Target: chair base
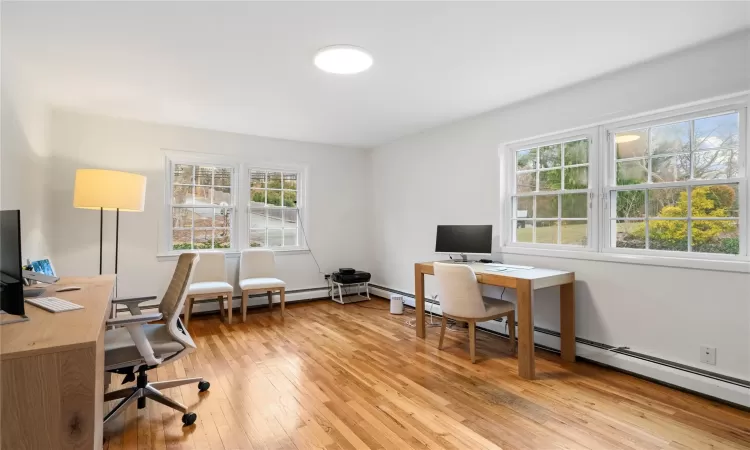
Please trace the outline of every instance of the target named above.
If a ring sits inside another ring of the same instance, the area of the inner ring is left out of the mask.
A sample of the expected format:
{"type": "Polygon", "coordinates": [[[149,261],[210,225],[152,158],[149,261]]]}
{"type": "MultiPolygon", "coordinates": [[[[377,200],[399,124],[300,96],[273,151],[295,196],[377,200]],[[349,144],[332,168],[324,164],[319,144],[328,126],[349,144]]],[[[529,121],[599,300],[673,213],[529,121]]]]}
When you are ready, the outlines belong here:
{"type": "Polygon", "coordinates": [[[136,386],[130,387],[107,393],[104,396],[105,402],[120,399],[124,399],[114,407],[104,418],[104,424],[106,424],[122,412],[133,403],[137,401],[138,409],[143,409],[146,405],[146,399],[150,399],[183,413],[182,421],[186,425],[190,425],[195,422],[197,416],[193,413],[188,413],[187,407],[180,403],[162,394],[158,389],[165,389],[190,384],[197,383],[200,392],[206,391],[211,385],[201,377],[187,378],[149,383],[144,367],[140,369],[137,379],[136,386]]]}

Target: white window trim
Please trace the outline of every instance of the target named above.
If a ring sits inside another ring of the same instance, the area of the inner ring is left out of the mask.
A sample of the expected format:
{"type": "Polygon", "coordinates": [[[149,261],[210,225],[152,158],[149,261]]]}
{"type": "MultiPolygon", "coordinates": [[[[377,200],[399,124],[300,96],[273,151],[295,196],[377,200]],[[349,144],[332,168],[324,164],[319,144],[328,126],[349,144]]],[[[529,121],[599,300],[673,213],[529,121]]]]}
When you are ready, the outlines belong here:
{"type": "Polygon", "coordinates": [[[233,172],[232,189],[235,202],[233,223],[231,229],[231,249],[213,249],[209,251],[223,251],[229,258],[238,258],[242,249],[249,249],[248,201],[250,197],[250,185],[249,174],[251,169],[256,169],[295,172],[299,174],[297,196],[298,219],[300,223],[298,241],[300,246],[271,248],[276,253],[282,255],[309,253],[307,230],[310,230],[308,216],[306,212],[308,167],[304,165],[296,165],[264,160],[246,161],[227,155],[167,149],[162,149],[164,156],[164,195],[159,230],[157,257],[158,261],[175,260],[182,253],[203,250],[172,250],[172,217],[171,206],[173,169],[174,164],[187,164],[191,165],[204,164],[232,168],[233,172]]]}
{"type": "MultiPolygon", "coordinates": [[[[750,90],[737,93],[627,116],[617,119],[596,122],[588,125],[540,135],[527,139],[510,141],[500,145],[498,149],[500,176],[506,181],[500,183],[499,254],[506,254],[551,257],[569,259],[596,261],[744,273],[750,273],[750,257],[748,253],[750,244],[750,195],[747,181],[741,182],[739,188],[740,202],[745,208],[740,213],[740,255],[730,255],[637,250],[629,249],[619,249],[615,252],[605,251],[605,239],[608,234],[602,228],[610,225],[604,216],[608,211],[605,207],[603,195],[599,195],[592,209],[590,222],[597,221],[597,230],[589,241],[597,241],[593,247],[585,248],[577,247],[572,249],[563,245],[523,244],[511,242],[511,231],[513,185],[515,181],[515,157],[509,158],[516,149],[583,133],[593,128],[598,129],[598,144],[594,155],[588,157],[598,159],[596,179],[592,179],[592,188],[601,194],[608,183],[610,157],[606,130],[618,128],[633,128],[644,122],[664,120],[670,122],[678,118],[716,109],[744,108],[739,126],[744,127],[739,147],[740,170],[748,180],[750,173],[750,166],[747,162],[750,155],[750,113],[750,90]]],[[[716,180],[712,184],[720,183],[725,180],[716,180]]],[[[590,160],[590,168],[595,167],[590,160]]]]}

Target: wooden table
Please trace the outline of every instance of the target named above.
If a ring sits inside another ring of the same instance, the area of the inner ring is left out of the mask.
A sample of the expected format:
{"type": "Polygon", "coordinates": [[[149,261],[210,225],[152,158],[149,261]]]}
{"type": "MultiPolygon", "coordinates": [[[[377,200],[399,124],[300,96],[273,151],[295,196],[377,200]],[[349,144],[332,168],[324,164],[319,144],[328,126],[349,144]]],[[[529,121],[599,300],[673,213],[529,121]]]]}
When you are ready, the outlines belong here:
{"type": "Polygon", "coordinates": [[[0,329],[0,381],[1,385],[0,428],[0,449],[99,449],[102,445],[104,374],[104,340],[105,324],[109,315],[115,275],[82,278],[63,278],[56,284],[48,287],[43,296],[53,296],[82,305],[83,309],[57,313],[51,313],[26,303],[25,308],[29,321],[3,325],[0,329]],[[82,290],[58,293],[54,290],[66,285],[77,286],[82,290]]]}
{"type": "MultiPolygon", "coordinates": [[[[533,317],[534,299],[534,290],[560,285],[560,323],[561,355],[564,361],[575,362],[575,274],[571,272],[537,268],[513,270],[506,272],[491,272],[486,269],[492,268],[480,263],[468,263],[475,271],[478,283],[514,289],[517,291],[518,363],[519,376],[526,379],[533,379],[535,375],[534,346],[534,321],[533,317]]],[[[415,304],[417,321],[416,326],[417,337],[424,338],[426,334],[425,321],[424,274],[434,275],[433,262],[415,263],[415,304]]]]}

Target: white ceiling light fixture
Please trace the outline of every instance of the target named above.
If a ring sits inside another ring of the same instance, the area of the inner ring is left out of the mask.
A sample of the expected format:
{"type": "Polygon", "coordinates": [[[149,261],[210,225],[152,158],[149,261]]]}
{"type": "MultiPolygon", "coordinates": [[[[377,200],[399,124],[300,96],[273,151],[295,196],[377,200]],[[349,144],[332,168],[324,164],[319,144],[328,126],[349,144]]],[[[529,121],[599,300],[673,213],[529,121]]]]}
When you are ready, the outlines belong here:
{"type": "Polygon", "coordinates": [[[334,46],[324,47],[317,52],[314,59],[314,64],[320,69],[328,73],[341,74],[354,74],[362,72],[370,68],[374,62],[372,56],[363,49],[359,47],[351,45],[332,45],[334,46]]]}

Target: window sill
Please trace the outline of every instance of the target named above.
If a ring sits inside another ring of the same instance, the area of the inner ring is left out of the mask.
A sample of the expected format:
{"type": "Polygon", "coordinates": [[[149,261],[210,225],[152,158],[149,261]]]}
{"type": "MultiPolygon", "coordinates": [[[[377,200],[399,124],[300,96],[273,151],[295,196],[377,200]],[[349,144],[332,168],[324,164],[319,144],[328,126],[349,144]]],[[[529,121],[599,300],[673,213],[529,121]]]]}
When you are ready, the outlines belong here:
{"type": "MultiPolygon", "coordinates": [[[[274,250],[274,253],[278,256],[283,256],[305,254],[310,252],[310,250],[306,248],[285,249],[274,250]]],[[[160,253],[156,255],[158,261],[176,261],[182,252],[168,252],[166,253],[160,253]]],[[[239,259],[241,251],[237,250],[228,250],[224,252],[227,258],[232,259],[239,259]]],[[[200,253],[201,249],[196,252],[200,253]]]]}
{"type": "Polygon", "coordinates": [[[742,259],[730,260],[717,260],[673,257],[650,255],[640,255],[579,250],[522,247],[510,246],[505,246],[500,249],[499,253],[506,254],[584,260],[666,267],[729,272],[750,273],[750,261],[742,259]]]}

